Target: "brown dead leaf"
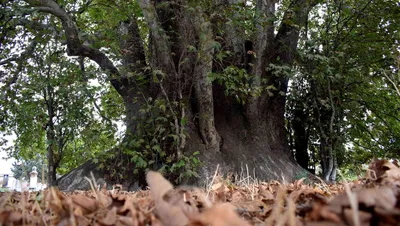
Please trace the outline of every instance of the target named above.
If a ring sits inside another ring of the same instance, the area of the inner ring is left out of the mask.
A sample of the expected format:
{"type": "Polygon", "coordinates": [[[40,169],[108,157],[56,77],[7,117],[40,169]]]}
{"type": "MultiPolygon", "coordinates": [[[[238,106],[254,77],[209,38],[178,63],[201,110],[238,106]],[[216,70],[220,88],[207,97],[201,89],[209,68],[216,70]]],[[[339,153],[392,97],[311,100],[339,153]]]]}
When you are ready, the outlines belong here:
{"type": "MultiPolygon", "coordinates": [[[[370,225],[370,221],[372,217],[371,213],[366,212],[362,211],[359,211],[356,213],[359,220],[360,225],[370,225]]],[[[344,208],[344,216],[346,220],[347,223],[351,226],[356,226],[356,225],[353,220],[353,212],[350,208],[346,208],[345,210],[344,208]]]]}
{"type": "Polygon", "coordinates": [[[130,217],[122,216],[120,216],[119,219],[119,223],[122,225],[130,226],[134,226],[138,225],[138,223],[134,221],[135,220],[130,217]]]}
{"type": "Polygon", "coordinates": [[[22,218],[22,213],[18,211],[3,211],[1,212],[0,213],[0,224],[3,225],[21,225],[23,217],[22,218]]]}
{"type": "Polygon", "coordinates": [[[218,191],[216,190],[220,189],[220,187],[224,185],[224,182],[222,181],[218,183],[214,183],[211,187],[212,192],[213,191],[218,191]]]}
{"type": "Polygon", "coordinates": [[[226,187],[224,182],[223,182],[216,191],[216,198],[215,196],[216,200],[214,201],[219,202],[226,202],[227,200],[227,192],[229,192],[229,189],[226,187]]]}
{"type": "Polygon", "coordinates": [[[127,212],[131,212],[131,214],[135,214],[136,213],[136,209],[134,205],[134,201],[133,203],[131,199],[128,199],[127,201],[126,199],[123,206],[119,208],[118,212],[122,214],[123,213],[127,212]]]}
{"type": "Polygon", "coordinates": [[[99,204],[103,207],[107,208],[111,206],[113,204],[113,200],[111,196],[110,198],[110,195],[105,192],[99,192],[97,193],[98,201],[99,201],[98,204],[99,204]]]}
{"type": "Polygon", "coordinates": [[[385,173],[382,176],[383,180],[383,184],[384,183],[396,184],[400,182],[400,168],[391,162],[387,161],[388,162],[384,163],[382,167],[385,169],[387,169],[385,173]]]}
{"type": "Polygon", "coordinates": [[[332,222],[328,221],[320,221],[318,222],[307,222],[306,221],[305,226],[343,226],[343,224],[339,223],[332,222]]]}
{"type": "Polygon", "coordinates": [[[152,194],[155,199],[162,199],[163,196],[169,191],[173,189],[173,185],[167,180],[159,173],[154,171],[149,171],[146,176],[146,180],[150,188],[150,190],[152,194]]]}
{"type": "Polygon", "coordinates": [[[170,190],[164,194],[163,199],[163,200],[172,205],[176,206],[178,205],[184,200],[188,197],[188,194],[186,190],[184,189],[176,188],[178,189],[170,190]]]}
{"type": "Polygon", "coordinates": [[[369,169],[368,176],[371,180],[386,184],[399,184],[400,182],[400,169],[397,164],[397,162],[393,163],[391,161],[385,160],[373,159],[369,165],[369,169]]]}
{"type": "Polygon", "coordinates": [[[0,225],[57,225],[62,226],[72,225],[81,226],[92,225],[103,226],[107,225],[154,226],[181,226],[185,225],[202,226],[255,225],[259,226],[272,225],[289,226],[326,225],[368,225],[376,223],[380,225],[397,225],[400,220],[400,190],[397,186],[400,182],[398,164],[385,160],[376,161],[372,164],[379,177],[372,180],[361,179],[349,184],[338,183],[334,184],[317,183],[311,186],[300,181],[282,185],[276,182],[263,182],[252,184],[228,186],[224,180],[217,178],[213,188],[209,188],[207,197],[204,189],[185,186],[175,188],[158,173],[150,172],[147,179],[151,190],[131,192],[119,190],[109,191],[105,187],[100,191],[84,191],[62,192],[52,188],[40,193],[31,192],[19,193],[0,193],[0,225]],[[226,201],[230,203],[217,203],[226,201]]]}
{"type": "MultiPolygon", "coordinates": [[[[390,210],[394,208],[396,204],[397,200],[396,196],[398,192],[390,187],[381,187],[379,188],[373,188],[362,190],[356,192],[358,202],[364,204],[368,207],[376,207],[381,208],[386,210],[390,210]]],[[[346,194],[341,194],[332,199],[329,204],[332,210],[333,210],[337,213],[341,212],[342,208],[350,206],[350,202],[346,194]]]]}
{"type": "Polygon", "coordinates": [[[267,208],[266,204],[262,201],[260,200],[257,200],[253,201],[245,201],[232,203],[235,207],[238,212],[265,212],[267,209],[270,210],[273,208],[267,208]]]}
{"type": "Polygon", "coordinates": [[[115,207],[120,208],[126,204],[126,200],[127,196],[125,195],[124,195],[117,193],[112,193],[111,196],[111,200],[112,200],[111,204],[106,207],[111,208],[115,206],[115,207]]]}
{"type": "Polygon", "coordinates": [[[62,212],[65,212],[64,208],[63,210],[63,206],[62,202],[65,198],[65,197],[59,190],[52,187],[52,188],[49,189],[45,196],[45,199],[48,203],[50,208],[54,211],[56,215],[62,215],[62,212]]]}
{"type": "Polygon", "coordinates": [[[294,183],[296,189],[300,189],[301,188],[303,183],[306,178],[307,177],[304,177],[299,180],[295,181],[295,185],[294,183]]]}
{"type": "MultiPolygon", "coordinates": [[[[88,226],[92,224],[92,222],[88,219],[86,217],[78,216],[79,217],[75,217],[75,219],[76,225],[81,226],[88,226]]],[[[69,225],[71,225],[70,223],[69,225]]]]}
{"type": "Polygon", "coordinates": [[[338,215],[325,206],[319,203],[316,203],[313,208],[312,212],[309,213],[308,216],[312,221],[318,221],[325,220],[333,222],[338,224],[342,224],[342,221],[338,215]]]}
{"type": "Polygon", "coordinates": [[[100,220],[99,221],[100,224],[108,226],[115,225],[117,221],[117,208],[115,207],[113,207],[111,211],[108,211],[108,212],[105,218],[104,218],[100,220]]]}
{"type": "Polygon", "coordinates": [[[97,200],[93,199],[94,198],[89,198],[85,196],[79,195],[72,195],[70,198],[74,204],[82,209],[84,215],[91,213],[92,213],[98,209],[98,204],[97,200]]]}
{"type": "Polygon", "coordinates": [[[264,199],[262,200],[274,200],[275,198],[271,191],[265,189],[261,189],[263,190],[259,190],[261,191],[259,192],[261,197],[264,199]]]}
{"type": "Polygon", "coordinates": [[[159,172],[149,171],[146,176],[146,179],[149,186],[153,198],[155,202],[155,206],[156,210],[161,222],[165,226],[182,226],[187,224],[188,220],[184,213],[182,211],[180,207],[172,205],[168,203],[164,200],[164,195],[169,191],[173,189],[172,184],[163,177],[159,172]]]}
{"type": "Polygon", "coordinates": [[[235,207],[227,202],[222,204],[218,204],[210,208],[205,210],[203,213],[196,216],[190,220],[189,226],[205,226],[209,225],[214,226],[251,226],[248,222],[238,216],[235,211],[235,207]]]}

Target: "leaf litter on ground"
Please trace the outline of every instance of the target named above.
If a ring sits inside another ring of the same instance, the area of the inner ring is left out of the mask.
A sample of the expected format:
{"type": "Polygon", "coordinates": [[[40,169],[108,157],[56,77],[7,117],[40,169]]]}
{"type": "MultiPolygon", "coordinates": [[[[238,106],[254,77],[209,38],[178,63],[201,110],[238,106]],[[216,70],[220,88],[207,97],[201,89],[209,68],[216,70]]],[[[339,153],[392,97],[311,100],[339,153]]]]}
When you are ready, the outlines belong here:
{"type": "Polygon", "coordinates": [[[398,225],[400,221],[400,187],[400,169],[398,163],[385,160],[374,159],[370,164],[365,177],[353,182],[332,184],[320,183],[308,184],[304,183],[305,178],[288,184],[282,184],[276,181],[266,182],[259,182],[255,180],[246,184],[236,184],[216,175],[207,190],[188,186],[181,186],[175,187],[158,172],[148,171],[146,179],[150,189],[133,192],[124,191],[120,185],[115,186],[119,189],[107,190],[105,186],[101,189],[87,191],[62,192],[54,188],[39,192],[5,192],[0,194],[0,225],[77,225],[96,225],[100,226],[121,225],[144,226],[148,225],[161,226],[245,226],[255,225],[259,226],[282,225],[294,226],[321,225],[350,225],[354,226],[369,225],[398,225]]]}

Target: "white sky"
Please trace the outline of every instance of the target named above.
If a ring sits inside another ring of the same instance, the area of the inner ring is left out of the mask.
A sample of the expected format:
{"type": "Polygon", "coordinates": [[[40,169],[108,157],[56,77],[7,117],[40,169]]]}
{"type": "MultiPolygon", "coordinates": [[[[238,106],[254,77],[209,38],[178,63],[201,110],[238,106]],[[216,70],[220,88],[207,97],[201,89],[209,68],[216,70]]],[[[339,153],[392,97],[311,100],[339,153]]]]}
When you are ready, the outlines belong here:
{"type": "Polygon", "coordinates": [[[13,173],[11,171],[12,163],[16,160],[14,159],[10,159],[6,160],[2,158],[8,157],[7,156],[7,154],[3,152],[0,152],[0,174],[9,174],[13,173]]]}
{"type": "MultiPolygon", "coordinates": [[[[9,174],[13,173],[11,171],[12,163],[16,161],[15,160],[14,158],[6,159],[8,160],[4,159],[7,157],[7,153],[3,151],[0,151],[0,174],[9,174]]],[[[5,136],[5,138],[9,141],[7,146],[8,146],[12,145],[14,140],[15,140],[15,136],[5,136]]]]}

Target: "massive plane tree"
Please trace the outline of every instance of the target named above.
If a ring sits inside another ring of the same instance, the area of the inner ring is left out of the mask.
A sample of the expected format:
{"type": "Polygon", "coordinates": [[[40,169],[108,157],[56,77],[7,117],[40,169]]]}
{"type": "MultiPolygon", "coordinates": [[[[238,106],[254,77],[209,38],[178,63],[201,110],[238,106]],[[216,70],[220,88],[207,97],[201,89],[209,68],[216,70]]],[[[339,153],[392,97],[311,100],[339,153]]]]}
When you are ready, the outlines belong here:
{"type": "MultiPolygon", "coordinates": [[[[194,1],[188,0],[166,1],[157,0],[119,1],[90,0],[81,1],[26,0],[22,1],[5,1],[2,6],[3,16],[1,41],[3,50],[7,50],[7,43],[23,34],[40,43],[40,32],[51,32],[51,29],[63,31],[63,44],[68,55],[85,59],[84,64],[97,64],[106,75],[109,82],[122,99],[125,106],[126,133],[121,147],[110,151],[116,152],[114,158],[122,162],[121,167],[131,167],[139,175],[147,168],[161,168],[172,172],[181,163],[187,167],[190,161],[198,159],[191,154],[200,153],[202,176],[212,176],[217,165],[225,171],[247,169],[261,179],[293,179],[302,169],[295,162],[288,149],[284,115],[288,82],[295,57],[301,30],[307,23],[309,11],[319,2],[315,0],[297,0],[280,2],[269,0],[246,1],[238,0],[212,0],[194,1]],[[48,23],[48,18],[55,18],[57,23],[48,23]]],[[[22,61],[27,61],[34,48],[27,45],[19,58],[4,61],[3,65],[12,64],[23,65],[22,61]]],[[[5,81],[9,87],[18,82],[18,73],[10,73],[5,81]]]]}

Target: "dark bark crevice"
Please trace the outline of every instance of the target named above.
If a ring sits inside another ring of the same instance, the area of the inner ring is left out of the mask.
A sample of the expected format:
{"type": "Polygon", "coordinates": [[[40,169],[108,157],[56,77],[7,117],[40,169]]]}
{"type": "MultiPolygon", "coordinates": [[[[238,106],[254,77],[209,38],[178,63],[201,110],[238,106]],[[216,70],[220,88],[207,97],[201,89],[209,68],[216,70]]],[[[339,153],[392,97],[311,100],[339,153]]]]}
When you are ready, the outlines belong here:
{"type": "Polygon", "coordinates": [[[295,108],[293,115],[292,126],[294,137],[294,145],[296,161],[300,164],[299,165],[306,169],[309,169],[309,162],[310,160],[308,152],[308,140],[309,140],[306,121],[307,123],[307,116],[301,106],[299,106],[295,108]]]}

